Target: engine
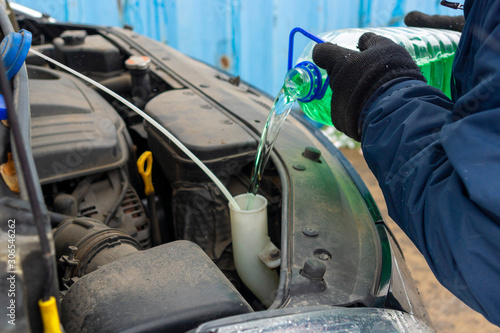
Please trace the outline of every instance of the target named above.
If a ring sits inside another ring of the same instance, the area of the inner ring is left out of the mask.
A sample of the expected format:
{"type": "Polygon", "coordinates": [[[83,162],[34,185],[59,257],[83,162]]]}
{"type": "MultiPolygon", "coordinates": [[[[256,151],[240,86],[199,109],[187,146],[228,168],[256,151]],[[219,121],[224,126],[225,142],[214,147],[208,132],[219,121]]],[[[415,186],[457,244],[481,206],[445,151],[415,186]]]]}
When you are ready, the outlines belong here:
{"type": "MultiPolygon", "coordinates": [[[[244,287],[235,271],[231,247],[231,233],[227,203],[217,187],[174,145],[153,127],[149,126],[124,106],[72,76],[50,66],[44,61],[31,55],[27,59],[30,91],[32,143],[34,157],[47,206],[50,212],[58,266],[62,321],[68,331],[118,331],[122,329],[184,331],[209,320],[247,312],[262,308],[262,304],[244,287]],[[153,180],[156,195],[146,197],[136,163],[137,157],[146,150],[153,152],[153,180]]],[[[215,110],[199,96],[151,68],[148,57],[129,55],[115,43],[98,34],[90,34],[85,30],[65,30],[50,43],[41,43],[34,48],[89,76],[128,99],[158,121],[184,143],[220,178],[233,194],[244,193],[249,183],[250,168],[256,149],[256,139],[229,117],[215,110]]],[[[270,177],[260,185],[269,202],[270,235],[278,245],[280,237],[280,191],[279,178],[271,166],[270,177]]]]}

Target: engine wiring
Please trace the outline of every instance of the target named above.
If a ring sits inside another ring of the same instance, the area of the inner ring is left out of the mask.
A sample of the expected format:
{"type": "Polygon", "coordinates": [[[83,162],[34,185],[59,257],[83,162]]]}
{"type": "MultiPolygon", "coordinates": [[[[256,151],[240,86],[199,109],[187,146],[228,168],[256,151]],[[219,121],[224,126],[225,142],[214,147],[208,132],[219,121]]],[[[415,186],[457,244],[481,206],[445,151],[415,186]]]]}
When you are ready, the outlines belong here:
{"type": "Polygon", "coordinates": [[[127,175],[123,169],[121,167],[120,172],[120,173],[122,180],[122,189],[117,199],[110,210],[104,222],[104,224],[108,225],[115,216],[117,212],[120,205],[123,201],[127,192],[129,185],[129,181],[127,175]]]}

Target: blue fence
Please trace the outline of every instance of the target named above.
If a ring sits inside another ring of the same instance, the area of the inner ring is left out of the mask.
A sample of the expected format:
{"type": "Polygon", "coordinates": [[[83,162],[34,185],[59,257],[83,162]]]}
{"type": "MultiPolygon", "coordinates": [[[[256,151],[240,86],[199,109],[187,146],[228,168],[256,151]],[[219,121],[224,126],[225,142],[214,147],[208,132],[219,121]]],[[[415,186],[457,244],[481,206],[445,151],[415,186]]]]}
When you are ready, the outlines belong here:
{"type": "MultiPolygon", "coordinates": [[[[154,0],[43,0],[17,0],[16,2],[50,15],[60,21],[116,26],[131,25],[137,32],[166,43],[184,53],[235,75],[272,95],[276,94],[281,87],[286,70],[288,41],[288,34],[292,28],[299,26],[315,34],[330,30],[356,27],[395,26],[402,25],[404,14],[412,10],[418,10],[430,14],[459,15],[462,11],[456,11],[439,6],[439,0],[364,0],[352,1],[330,0],[154,0]]],[[[296,41],[296,54],[305,47],[306,39],[296,41]]]]}

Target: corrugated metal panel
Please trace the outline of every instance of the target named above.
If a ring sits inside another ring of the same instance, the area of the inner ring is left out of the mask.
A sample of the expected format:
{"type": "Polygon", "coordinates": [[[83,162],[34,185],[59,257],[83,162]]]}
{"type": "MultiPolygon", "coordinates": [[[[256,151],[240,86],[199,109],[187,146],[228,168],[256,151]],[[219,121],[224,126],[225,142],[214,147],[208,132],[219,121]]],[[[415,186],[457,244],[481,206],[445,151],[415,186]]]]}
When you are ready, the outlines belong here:
{"type": "MultiPolygon", "coordinates": [[[[100,1],[96,0],[17,0],[16,2],[46,13],[62,21],[117,26],[132,25],[137,32],[166,43],[191,56],[240,77],[270,94],[276,94],[280,87],[285,73],[288,48],[288,34],[292,28],[299,26],[315,34],[336,29],[355,27],[401,25],[404,14],[412,10],[418,10],[431,14],[457,15],[462,13],[439,6],[439,0],[363,0],[347,2],[338,0],[152,0],[145,1],[133,0],[100,1]]],[[[298,55],[306,44],[305,38],[298,37],[295,50],[298,55]]]]}

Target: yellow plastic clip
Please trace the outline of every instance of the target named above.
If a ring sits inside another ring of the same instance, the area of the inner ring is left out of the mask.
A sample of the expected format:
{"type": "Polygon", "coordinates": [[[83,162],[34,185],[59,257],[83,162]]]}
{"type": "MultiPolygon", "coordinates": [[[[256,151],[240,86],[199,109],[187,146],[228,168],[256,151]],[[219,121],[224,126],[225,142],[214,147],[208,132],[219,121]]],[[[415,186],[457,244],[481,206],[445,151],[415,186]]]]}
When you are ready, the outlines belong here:
{"type": "Polygon", "coordinates": [[[57,305],[55,297],[51,296],[48,301],[44,301],[40,299],[38,303],[40,310],[44,329],[44,333],[62,333],[61,327],[57,305]]]}
{"type": "Polygon", "coordinates": [[[146,151],[138,158],[137,164],[138,170],[143,179],[145,187],[145,193],[147,197],[150,193],[154,193],[154,189],[152,181],[152,171],[153,157],[151,151],[146,151]],[[146,170],[145,168],[146,165],[146,170]]]}

